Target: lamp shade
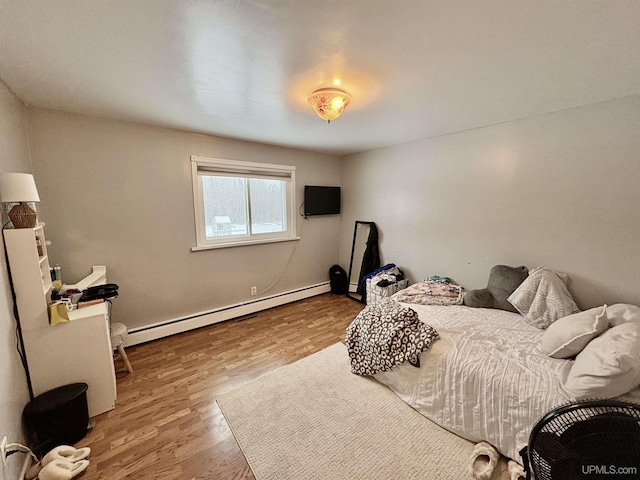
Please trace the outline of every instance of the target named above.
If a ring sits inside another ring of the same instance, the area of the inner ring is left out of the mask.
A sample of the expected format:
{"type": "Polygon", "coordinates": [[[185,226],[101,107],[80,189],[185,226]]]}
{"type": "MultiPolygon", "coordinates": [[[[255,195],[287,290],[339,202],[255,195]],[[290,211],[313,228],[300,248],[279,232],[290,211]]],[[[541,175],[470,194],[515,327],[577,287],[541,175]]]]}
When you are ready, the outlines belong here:
{"type": "Polygon", "coordinates": [[[2,203],[16,202],[39,202],[40,198],[36,187],[33,175],[24,173],[5,173],[0,178],[0,199],[2,203]]]}
{"type": "Polygon", "coordinates": [[[342,89],[334,87],[332,88],[321,88],[311,93],[308,97],[308,101],[319,117],[329,122],[339,117],[352,100],[351,94],[342,89]]]}

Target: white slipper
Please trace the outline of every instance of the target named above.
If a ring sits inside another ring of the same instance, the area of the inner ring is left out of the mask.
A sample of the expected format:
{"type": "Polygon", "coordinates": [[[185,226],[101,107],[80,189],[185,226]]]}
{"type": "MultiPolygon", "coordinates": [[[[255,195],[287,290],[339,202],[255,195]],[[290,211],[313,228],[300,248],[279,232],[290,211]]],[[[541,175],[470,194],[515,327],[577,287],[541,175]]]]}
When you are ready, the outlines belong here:
{"type": "Polygon", "coordinates": [[[524,470],[523,466],[513,460],[508,460],[508,471],[510,476],[510,480],[526,480],[526,474],[524,470]]]}
{"type": "Polygon", "coordinates": [[[38,480],[70,480],[86,470],[89,464],[89,460],[80,460],[72,462],[66,460],[54,459],[42,468],[38,475],[38,480]]]}
{"type": "Polygon", "coordinates": [[[89,447],[86,447],[77,449],[71,446],[65,445],[61,445],[54,448],[50,451],[42,458],[41,463],[44,467],[53,460],[66,460],[72,462],[85,459],[90,455],[91,451],[89,447]]]}
{"type": "Polygon", "coordinates": [[[38,461],[37,463],[33,463],[26,472],[24,476],[25,480],[31,480],[35,479],[38,475],[42,467],[41,463],[38,461]]]}
{"type": "Polygon", "coordinates": [[[476,480],[490,480],[492,473],[496,466],[499,459],[499,454],[493,446],[486,442],[479,442],[474,448],[470,460],[469,470],[472,478],[476,480]]]}

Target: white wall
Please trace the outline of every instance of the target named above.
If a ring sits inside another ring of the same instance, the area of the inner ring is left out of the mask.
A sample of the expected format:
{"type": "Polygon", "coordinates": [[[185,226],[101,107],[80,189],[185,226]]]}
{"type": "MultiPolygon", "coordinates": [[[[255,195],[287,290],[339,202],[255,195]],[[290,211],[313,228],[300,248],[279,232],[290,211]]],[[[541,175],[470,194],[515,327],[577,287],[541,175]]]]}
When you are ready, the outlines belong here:
{"type": "Polygon", "coordinates": [[[341,185],[341,161],[339,157],[142,125],[29,107],[28,116],[34,174],[39,182],[42,212],[47,221],[47,236],[53,243],[49,250],[52,262],[62,265],[64,282],[74,283],[89,273],[91,265],[107,265],[109,280],[119,284],[121,295],[114,303],[114,318],[134,328],[259,298],[250,296],[250,288],[255,285],[260,292],[287,270],[278,284],[266,296],[328,281],[328,268],[338,260],[339,216],[298,220],[299,241],[191,252],[195,237],[190,161],[190,155],[283,164],[296,166],[297,204],[302,203],[304,184],[341,185]],[[290,254],[297,248],[289,265],[290,254]]]}
{"type": "MultiPolygon", "coordinates": [[[[2,383],[0,390],[0,438],[7,436],[9,442],[24,442],[21,418],[23,409],[29,399],[25,373],[16,350],[15,323],[13,315],[13,306],[5,258],[3,253],[0,260],[0,376],[2,383]]],[[[0,174],[10,172],[31,173],[26,122],[26,108],[21,102],[0,79],[0,174]]],[[[9,457],[9,474],[6,478],[17,478],[24,456],[16,454],[9,457]]],[[[8,219],[3,215],[3,223],[8,219]]]]}
{"type": "Polygon", "coordinates": [[[604,303],[626,302],[640,304],[640,96],[633,96],[570,110],[348,156],[344,159],[342,180],[345,200],[342,218],[340,257],[342,264],[348,264],[354,220],[376,221],[380,231],[383,262],[395,262],[416,281],[433,274],[450,276],[468,289],[485,287],[490,267],[496,264],[542,266],[566,272],[571,276],[570,288],[580,307],[585,308],[604,303]]]}

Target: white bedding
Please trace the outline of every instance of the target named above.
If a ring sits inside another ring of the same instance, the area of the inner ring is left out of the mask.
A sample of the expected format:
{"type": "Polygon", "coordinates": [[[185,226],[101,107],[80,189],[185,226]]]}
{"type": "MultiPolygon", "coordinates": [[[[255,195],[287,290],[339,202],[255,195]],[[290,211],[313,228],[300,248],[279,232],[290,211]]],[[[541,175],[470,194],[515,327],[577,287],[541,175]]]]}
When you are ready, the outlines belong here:
{"type": "MultiPolygon", "coordinates": [[[[433,343],[430,349],[422,353],[420,369],[404,363],[392,370],[374,375],[377,380],[387,385],[402,399],[422,414],[444,428],[472,441],[488,441],[506,456],[520,461],[519,450],[527,444],[530,432],[541,416],[553,408],[573,399],[562,389],[561,378],[568,373],[573,360],[552,359],[540,352],[540,340],[544,331],[527,324],[521,315],[500,310],[453,306],[435,306],[404,304],[417,312],[421,321],[434,327],[442,337],[433,343]]],[[[640,389],[635,389],[628,397],[636,402],[640,397],[640,389]]]]}

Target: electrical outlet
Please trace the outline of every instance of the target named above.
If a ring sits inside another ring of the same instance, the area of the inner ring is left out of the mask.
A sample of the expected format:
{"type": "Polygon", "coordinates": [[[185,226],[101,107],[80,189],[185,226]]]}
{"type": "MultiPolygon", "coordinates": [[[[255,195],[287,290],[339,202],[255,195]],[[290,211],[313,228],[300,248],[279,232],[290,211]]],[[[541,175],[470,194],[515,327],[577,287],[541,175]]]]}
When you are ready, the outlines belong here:
{"type": "Polygon", "coordinates": [[[257,288],[256,286],[252,286],[251,289],[251,295],[253,296],[257,295],[257,288]]]}
{"type": "Polygon", "coordinates": [[[0,455],[2,459],[2,462],[3,470],[5,466],[6,468],[7,461],[7,457],[6,453],[7,449],[7,438],[5,435],[0,443],[0,455]]]}

